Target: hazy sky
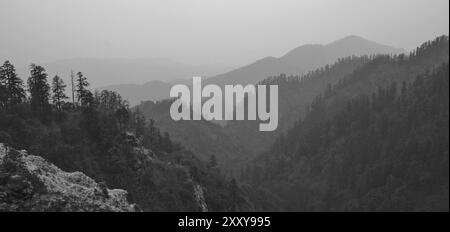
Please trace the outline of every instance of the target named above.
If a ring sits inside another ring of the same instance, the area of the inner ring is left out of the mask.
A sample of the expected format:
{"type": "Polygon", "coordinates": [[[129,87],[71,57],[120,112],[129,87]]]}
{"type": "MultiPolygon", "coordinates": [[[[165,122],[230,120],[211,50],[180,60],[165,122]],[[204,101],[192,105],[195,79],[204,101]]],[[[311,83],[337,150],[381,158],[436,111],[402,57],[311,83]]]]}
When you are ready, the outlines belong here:
{"type": "Polygon", "coordinates": [[[71,58],[125,58],[166,57],[186,63],[199,64],[221,64],[236,66],[244,64],[266,56],[280,56],[289,50],[306,43],[327,43],[350,34],[361,36],[384,44],[411,49],[420,43],[436,36],[449,33],[449,0],[239,0],[79,0],[0,0],[0,61],[7,59],[18,62],[40,62],[71,58]]]}

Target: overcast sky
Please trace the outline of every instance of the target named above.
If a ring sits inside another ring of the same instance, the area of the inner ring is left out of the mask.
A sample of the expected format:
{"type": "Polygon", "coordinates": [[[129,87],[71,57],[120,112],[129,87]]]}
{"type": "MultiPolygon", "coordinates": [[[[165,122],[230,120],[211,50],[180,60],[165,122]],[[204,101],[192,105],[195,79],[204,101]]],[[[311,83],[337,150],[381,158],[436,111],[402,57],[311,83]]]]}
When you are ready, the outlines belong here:
{"type": "Polygon", "coordinates": [[[229,66],[238,66],[266,56],[280,56],[289,50],[306,43],[327,43],[348,35],[358,35],[380,43],[410,49],[424,41],[449,32],[449,0],[251,0],[74,0],[0,0],[0,61],[7,59],[18,62],[43,62],[71,58],[135,58],[164,57],[186,63],[199,64],[223,64],[229,66]]]}

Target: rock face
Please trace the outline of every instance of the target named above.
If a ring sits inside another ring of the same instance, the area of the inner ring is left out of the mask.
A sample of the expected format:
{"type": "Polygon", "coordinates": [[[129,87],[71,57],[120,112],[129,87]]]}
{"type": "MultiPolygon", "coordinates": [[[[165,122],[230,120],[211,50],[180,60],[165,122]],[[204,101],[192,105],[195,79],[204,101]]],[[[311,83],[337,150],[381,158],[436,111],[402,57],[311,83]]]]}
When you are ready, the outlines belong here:
{"type": "Polygon", "coordinates": [[[208,212],[208,208],[205,200],[204,193],[202,186],[198,184],[193,184],[194,188],[194,195],[197,202],[199,206],[200,207],[202,212],[208,212]]]}
{"type": "Polygon", "coordinates": [[[129,204],[127,200],[127,192],[124,190],[109,190],[104,183],[96,183],[94,180],[80,172],[67,173],[38,156],[29,155],[24,151],[18,151],[10,148],[0,143],[0,211],[69,211],[106,212],[110,211],[117,212],[135,212],[137,207],[133,204],[129,204]]]}

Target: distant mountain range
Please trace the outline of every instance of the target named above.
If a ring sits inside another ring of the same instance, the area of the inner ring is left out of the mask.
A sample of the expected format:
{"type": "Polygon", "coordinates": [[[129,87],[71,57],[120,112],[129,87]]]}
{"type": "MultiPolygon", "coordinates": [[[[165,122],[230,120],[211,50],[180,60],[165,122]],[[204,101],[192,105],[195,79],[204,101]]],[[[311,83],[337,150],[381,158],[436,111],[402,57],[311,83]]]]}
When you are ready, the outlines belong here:
{"type": "Polygon", "coordinates": [[[176,80],[169,82],[165,82],[157,80],[151,81],[146,83],[142,85],[134,84],[125,84],[111,85],[102,87],[96,89],[100,91],[103,90],[108,90],[117,92],[123,96],[128,100],[131,105],[135,105],[140,103],[142,101],[149,100],[147,99],[154,100],[160,100],[165,99],[169,97],[170,88],[175,84],[190,84],[189,80],[178,79],[180,80],[176,80]]]}
{"type": "MultiPolygon", "coordinates": [[[[42,64],[46,69],[50,76],[57,74],[61,75],[67,81],[70,76],[71,69],[75,72],[81,71],[89,80],[93,88],[110,85],[129,83],[145,83],[151,81],[157,80],[169,82],[179,79],[186,79],[193,75],[211,76],[221,72],[225,72],[232,69],[232,68],[221,65],[199,65],[199,66],[183,64],[166,58],[153,58],[123,59],[121,58],[113,59],[76,58],[78,59],[68,59],[42,64]]],[[[27,76],[29,71],[25,69],[27,76]]]]}
{"type": "MultiPolygon", "coordinates": [[[[263,58],[253,63],[222,74],[206,79],[205,84],[216,84],[220,85],[231,84],[254,84],[270,76],[275,76],[283,73],[289,75],[301,75],[318,68],[335,62],[340,58],[354,55],[393,54],[405,53],[405,49],[400,49],[376,43],[357,36],[349,36],[326,45],[304,45],[292,50],[280,58],[270,57],[263,58]]],[[[161,100],[169,97],[169,91],[174,82],[151,81],[143,85],[136,85],[124,84],[102,87],[98,89],[108,89],[116,91],[130,101],[131,105],[137,104],[141,101],[150,100],[161,100]]],[[[190,75],[183,75],[186,77],[199,74],[191,71],[190,75]]],[[[132,81],[134,75],[130,74],[132,76],[126,80],[132,81]]],[[[98,64],[92,64],[92,67],[99,67],[98,64]]],[[[128,74],[122,71],[124,77],[128,74]]],[[[173,70],[168,73],[173,73],[177,70],[173,70]]],[[[148,67],[149,70],[153,67],[148,67]]]]}
{"type": "Polygon", "coordinates": [[[398,54],[406,52],[404,49],[400,49],[376,43],[357,36],[349,36],[326,45],[304,45],[292,50],[280,58],[268,57],[257,61],[249,65],[245,66],[224,74],[219,75],[209,79],[209,83],[222,84],[254,84],[270,76],[274,76],[283,73],[288,75],[292,74],[294,75],[303,74],[328,64],[332,64],[340,58],[354,55],[358,56],[362,55],[383,54],[398,54]]]}

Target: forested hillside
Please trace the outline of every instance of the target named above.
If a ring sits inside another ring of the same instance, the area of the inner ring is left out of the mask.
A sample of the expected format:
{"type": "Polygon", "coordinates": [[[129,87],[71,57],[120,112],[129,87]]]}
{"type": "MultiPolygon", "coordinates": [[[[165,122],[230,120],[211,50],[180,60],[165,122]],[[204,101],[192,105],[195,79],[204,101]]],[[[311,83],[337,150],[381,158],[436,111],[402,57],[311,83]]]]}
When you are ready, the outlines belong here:
{"type": "Polygon", "coordinates": [[[200,159],[208,160],[213,156],[217,158],[220,168],[228,175],[238,176],[243,165],[270,146],[280,131],[284,131],[292,127],[296,119],[304,114],[309,102],[313,100],[316,95],[345,77],[370,60],[368,56],[340,58],[335,64],[326,66],[301,76],[287,76],[283,74],[266,79],[260,83],[266,85],[275,84],[279,86],[279,126],[276,131],[262,133],[258,131],[258,121],[229,121],[223,126],[207,121],[172,121],[169,112],[171,100],[155,102],[150,101],[142,103],[137,108],[148,118],[154,119],[157,126],[170,134],[173,139],[193,151],[200,159]]]}
{"type": "Polygon", "coordinates": [[[448,36],[443,36],[422,45],[408,56],[378,56],[320,95],[312,102],[305,117],[299,120],[293,128],[279,137],[270,149],[258,158],[243,171],[242,179],[272,192],[284,200],[283,209],[293,211],[448,211],[449,163],[449,123],[449,89],[448,36]]]}
{"type": "Polygon", "coordinates": [[[214,162],[209,163],[202,162],[191,153],[180,146],[173,143],[167,133],[161,133],[151,120],[147,120],[138,112],[131,112],[126,101],[123,101],[120,95],[107,90],[93,93],[88,90],[89,82],[80,71],[74,80],[75,101],[67,101],[68,97],[64,94],[66,86],[60,77],[55,76],[50,84],[44,68],[37,65],[31,65],[26,87],[22,80],[16,75],[14,67],[8,60],[0,68],[0,142],[19,150],[23,149],[34,155],[39,155],[66,171],[80,171],[111,188],[119,188],[127,190],[129,194],[129,201],[137,204],[140,209],[146,211],[231,211],[254,210],[254,206],[242,195],[236,181],[225,179],[218,170],[214,162]]]}
{"type": "Polygon", "coordinates": [[[215,156],[222,170],[228,175],[238,177],[242,169],[248,162],[256,157],[261,153],[269,149],[279,134],[293,127],[298,118],[304,116],[315,97],[322,93],[330,95],[334,86],[350,82],[354,79],[361,78],[346,90],[341,93],[339,97],[333,98],[336,107],[345,103],[345,99],[364,93],[370,93],[376,90],[378,86],[389,86],[392,81],[402,82],[403,80],[408,82],[413,80],[415,76],[448,60],[448,41],[443,37],[430,44],[426,43],[410,54],[361,56],[353,56],[340,58],[334,63],[309,72],[305,75],[289,76],[282,74],[268,78],[256,84],[273,85],[279,85],[279,122],[278,129],[272,132],[259,132],[257,121],[227,121],[224,127],[214,123],[205,121],[184,121],[174,122],[169,115],[170,101],[146,102],[137,107],[141,110],[146,117],[153,118],[161,130],[169,132],[174,140],[189,148],[202,160],[209,160],[211,156],[215,156]]]}

